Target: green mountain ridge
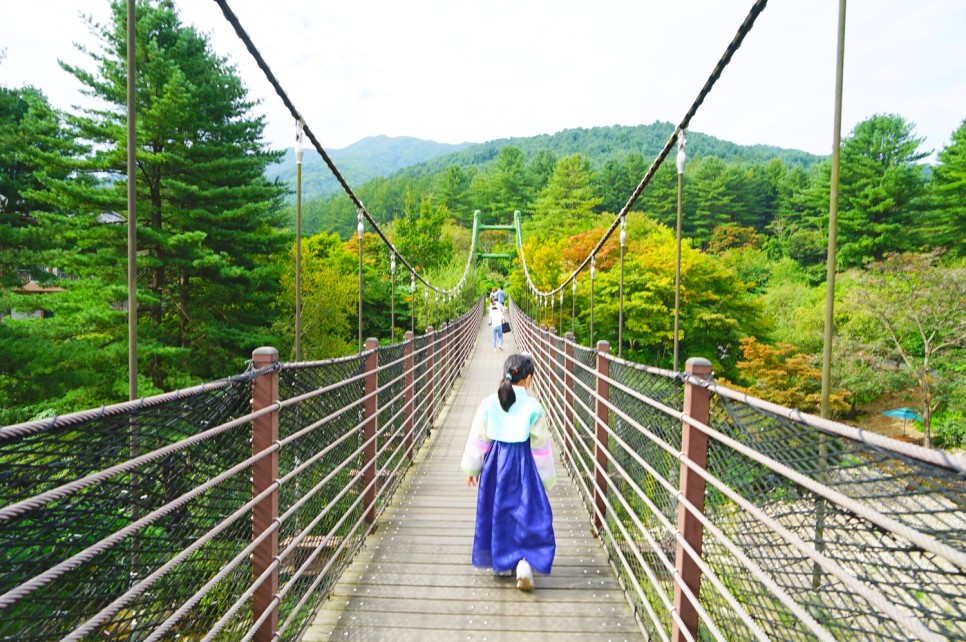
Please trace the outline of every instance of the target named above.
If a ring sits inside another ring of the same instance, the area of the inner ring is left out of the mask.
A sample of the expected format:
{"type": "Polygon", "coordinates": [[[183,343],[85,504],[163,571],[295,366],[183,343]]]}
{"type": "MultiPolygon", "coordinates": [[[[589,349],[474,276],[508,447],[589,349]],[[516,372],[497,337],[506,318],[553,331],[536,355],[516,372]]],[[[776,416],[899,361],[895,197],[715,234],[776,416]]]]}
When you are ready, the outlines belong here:
{"type": "MultiPolygon", "coordinates": [[[[409,137],[392,137],[380,135],[365,138],[345,148],[326,151],[348,183],[354,187],[375,178],[390,175],[402,169],[442,155],[450,154],[475,144],[471,143],[446,144],[409,137]]],[[[341,186],[318,152],[310,146],[306,146],[303,157],[302,180],[303,199],[309,199],[340,191],[341,186]]],[[[280,163],[269,166],[266,175],[271,180],[278,179],[290,187],[294,198],[296,168],[293,148],[288,148],[280,163]]]]}
{"type": "MultiPolygon", "coordinates": [[[[579,153],[588,158],[593,166],[599,167],[609,159],[635,153],[650,159],[656,157],[676,127],[670,122],[655,122],[649,125],[578,128],[530,137],[498,139],[481,143],[444,144],[411,137],[374,136],[365,138],[343,149],[326,151],[353,189],[372,179],[396,174],[417,177],[436,174],[452,164],[464,167],[482,166],[492,161],[505,146],[518,147],[528,158],[542,151],[548,151],[560,157],[579,153]]],[[[779,159],[789,166],[809,167],[821,161],[824,157],[801,151],[762,144],[740,145],[698,132],[687,133],[687,152],[690,159],[706,156],[715,156],[723,160],[753,163],[779,159]]],[[[307,148],[304,155],[302,181],[303,201],[338,192],[341,188],[329,169],[315,150],[307,148]]],[[[294,152],[289,148],[280,164],[271,166],[267,172],[270,179],[276,178],[289,185],[294,195],[295,175],[294,152]]]]}

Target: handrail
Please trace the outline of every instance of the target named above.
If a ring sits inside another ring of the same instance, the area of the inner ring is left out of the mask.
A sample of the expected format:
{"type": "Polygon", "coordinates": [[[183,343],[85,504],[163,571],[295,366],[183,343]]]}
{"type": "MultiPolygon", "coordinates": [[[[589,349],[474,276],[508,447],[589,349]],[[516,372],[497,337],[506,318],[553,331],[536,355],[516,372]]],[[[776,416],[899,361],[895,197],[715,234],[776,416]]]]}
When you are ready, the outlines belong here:
{"type": "Polygon", "coordinates": [[[307,614],[321,602],[384,510],[415,453],[424,442],[467,361],[482,320],[482,298],[468,312],[430,333],[342,358],[304,363],[272,363],[235,377],[142,400],[2,429],[0,444],[0,515],[6,536],[0,540],[0,639],[32,639],[43,631],[44,638],[80,639],[90,635],[157,640],[174,635],[196,639],[261,639],[265,631],[281,640],[296,640],[308,625],[307,614]],[[278,427],[278,436],[255,448],[237,430],[269,420],[278,427]],[[278,395],[252,407],[254,387],[273,379],[278,395]],[[252,472],[268,464],[271,483],[252,495],[252,472]],[[274,511],[265,528],[253,532],[251,514],[267,507],[274,511]],[[131,436],[137,434],[139,449],[132,449],[131,436]]]}
{"type": "Polygon", "coordinates": [[[895,441],[749,397],[700,376],[649,368],[576,344],[570,332],[564,338],[537,324],[511,303],[511,318],[518,341],[536,360],[536,393],[544,404],[565,465],[575,479],[596,529],[626,585],[628,598],[642,615],[645,634],[662,640],[696,639],[699,625],[712,639],[891,638],[936,640],[966,637],[966,623],[947,614],[966,604],[966,586],[959,580],[966,561],[966,482],[966,467],[960,457],[895,441]],[[687,390],[705,390],[705,421],[699,408],[687,409],[687,390]],[[689,432],[703,447],[686,446],[689,432]],[[713,590],[700,591],[706,581],[713,590]]]}

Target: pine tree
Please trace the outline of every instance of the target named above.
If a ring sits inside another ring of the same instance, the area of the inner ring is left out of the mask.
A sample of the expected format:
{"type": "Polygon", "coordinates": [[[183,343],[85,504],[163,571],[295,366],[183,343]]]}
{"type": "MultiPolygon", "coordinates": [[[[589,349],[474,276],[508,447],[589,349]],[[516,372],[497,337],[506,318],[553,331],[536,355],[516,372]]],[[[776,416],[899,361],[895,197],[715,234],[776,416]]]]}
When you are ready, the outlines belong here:
{"type": "MultiPolygon", "coordinates": [[[[55,276],[43,268],[47,260],[42,251],[49,246],[49,235],[43,230],[37,217],[38,204],[31,193],[43,186],[39,179],[41,169],[56,177],[64,178],[70,171],[65,165],[52,162],[71,152],[72,142],[62,130],[60,116],[49,104],[43,93],[32,87],[14,88],[0,87],[0,289],[5,293],[21,284],[25,278],[43,283],[55,276]]],[[[0,307],[9,309],[5,302],[0,307]]]]}
{"type": "Polygon", "coordinates": [[[943,247],[953,254],[960,256],[966,255],[966,186],[966,120],[953,132],[950,144],[938,153],[939,164],[934,168],[932,178],[928,186],[928,199],[930,211],[927,221],[927,238],[929,247],[943,247]]]}
{"type": "MultiPolygon", "coordinates": [[[[278,283],[277,255],[285,248],[287,236],[280,232],[282,186],[264,179],[264,169],[281,155],[267,151],[261,139],[265,118],[251,115],[255,104],[246,98],[246,91],[233,66],[213,52],[205,36],[182,24],[172,2],[164,0],[137,4],[137,192],[139,267],[141,278],[139,336],[143,367],[157,388],[177,387],[192,379],[219,377],[239,368],[246,353],[267,340],[278,283]]],[[[91,152],[74,158],[77,173],[102,177],[96,187],[78,186],[74,180],[50,180],[43,196],[48,204],[60,204],[76,214],[64,225],[85,243],[84,229],[104,211],[126,211],[126,4],[114,1],[110,26],[90,25],[101,41],[100,51],[88,52],[97,69],[61,64],[108,108],[90,109],[70,120],[74,137],[89,144],[91,152]]],[[[103,240],[114,260],[91,266],[77,265],[78,276],[122,283],[126,268],[123,233],[103,240]]]]}
{"type": "Polygon", "coordinates": [[[881,260],[889,252],[915,249],[918,238],[918,222],[915,209],[916,200],[924,191],[923,169],[917,163],[927,154],[918,150],[924,139],[913,136],[913,125],[897,115],[875,115],[858,124],[842,144],[838,240],[839,247],[838,258],[840,267],[858,267],[871,260],[881,260]]]}
{"type": "Polygon", "coordinates": [[[684,184],[684,214],[682,227],[684,236],[692,238],[697,246],[703,246],[710,240],[716,227],[733,221],[735,193],[727,175],[727,166],[717,157],[706,157],[696,163],[696,167],[684,184]]]}
{"type": "Polygon", "coordinates": [[[558,162],[550,179],[534,203],[534,225],[537,230],[552,230],[564,231],[570,234],[592,228],[596,221],[595,210],[603,200],[596,193],[593,173],[588,159],[578,154],[563,158],[558,162]]]}

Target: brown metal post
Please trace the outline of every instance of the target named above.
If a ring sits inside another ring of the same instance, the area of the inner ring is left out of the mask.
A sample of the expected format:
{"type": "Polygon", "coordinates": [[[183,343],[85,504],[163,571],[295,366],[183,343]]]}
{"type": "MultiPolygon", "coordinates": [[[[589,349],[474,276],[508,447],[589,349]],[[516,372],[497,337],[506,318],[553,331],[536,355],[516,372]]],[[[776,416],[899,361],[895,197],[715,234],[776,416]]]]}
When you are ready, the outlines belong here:
{"type": "Polygon", "coordinates": [[[557,362],[556,354],[553,349],[556,345],[557,334],[555,326],[550,326],[547,338],[547,363],[548,367],[547,376],[547,382],[548,389],[554,391],[555,395],[557,391],[557,385],[555,377],[557,362]]]}
{"type": "MultiPolygon", "coordinates": [[[[274,526],[279,514],[278,483],[279,452],[275,451],[252,464],[252,488],[253,498],[274,486],[275,490],[252,507],[252,530],[253,540],[258,538],[274,526]]],[[[257,642],[271,642],[278,626],[278,606],[273,604],[279,585],[279,576],[277,565],[252,596],[253,621],[259,620],[268,609],[272,611],[255,633],[253,640],[257,642]]],[[[277,410],[257,417],[252,423],[252,453],[256,455],[274,446],[279,438],[279,416],[277,410]]],[[[278,371],[274,370],[253,380],[252,410],[257,412],[277,403],[279,394],[278,371]]],[[[252,551],[253,578],[258,578],[274,563],[278,555],[278,533],[277,528],[252,551]]],[[[273,347],[260,347],[252,353],[253,366],[258,369],[270,366],[278,362],[279,352],[273,347]]]]}
{"type": "Polygon", "coordinates": [[[413,392],[414,370],[414,358],[413,354],[414,334],[412,331],[405,331],[405,390],[404,394],[405,412],[405,449],[408,457],[412,460],[413,454],[413,430],[414,426],[413,415],[413,392]]]}
{"type": "Polygon", "coordinates": [[[574,366],[573,360],[574,356],[573,344],[575,337],[574,332],[566,332],[565,337],[564,400],[564,427],[565,439],[564,450],[562,454],[565,458],[573,456],[574,420],[573,406],[574,366]]]}
{"type": "Polygon", "coordinates": [[[426,420],[427,430],[431,428],[433,423],[434,390],[433,379],[435,367],[434,354],[434,331],[432,326],[426,328],[426,335],[427,340],[426,344],[425,371],[425,398],[424,411],[426,414],[426,420]]]}
{"type": "Polygon", "coordinates": [[[365,349],[367,353],[365,363],[366,376],[364,380],[364,392],[366,396],[373,395],[364,401],[364,414],[363,439],[366,444],[363,450],[363,467],[362,484],[365,489],[364,509],[366,513],[365,520],[371,525],[376,519],[376,492],[375,483],[377,462],[376,461],[377,444],[375,438],[377,430],[376,414],[377,410],[377,401],[375,393],[378,387],[378,375],[377,371],[378,363],[378,340],[374,338],[368,338],[365,343],[365,349]]]}
{"type": "MultiPolygon", "coordinates": [[[[679,584],[675,584],[674,605],[689,634],[685,634],[675,621],[672,631],[672,641],[679,642],[688,639],[697,639],[698,623],[698,612],[689,598],[685,596],[679,584]]],[[[683,413],[699,423],[707,425],[710,414],[710,391],[706,388],[688,381],[685,385],[683,413]]],[[[707,458],[708,438],[705,433],[683,421],[681,449],[684,456],[702,469],[706,468],[707,458]]],[[[680,467],[680,491],[686,500],[702,513],[704,509],[705,479],[682,463],[680,467]]],[[[702,551],[703,525],[683,504],[679,504],[677,525],[681,535],[699,557],[702,551]]],[[[700,568],[679,542],[676,548],[676,568],[679,576],[695,597],[699,596],[701,573],[700,568]]],[[[688,374],[701,379],[707,379],[711,376],[712,364],[704,358],[692,358],[687,361],[685,370],[688,374]]]]}
{"type": "Polygon", "coordinates": [[[606,510],[605,498],[607,493],[607,474],[608,462],[606,454],[608,446],[608,428],[609,410],[605,403],[609,398],[609,386],[605,378],[609,376],[609,361],[606,357],[610,350],[609,343],[603,340],[598,341],[596,389],[595,402],[596,413],[595,432],[595,475],[594,502],[596,509],[594,516],[594,525],[598,530],[602,527],[606,510]]]}
{"type": "Polygon", "coordinates": [[[547,350],[548,332],[546,324],[540,324],[537,336],[538,338],[536,356],[539,361],[539,374],[543,377],[545,381],[549,381],[546,375],[548,363],[547,362],[547,350]]]}
{"type": "Polygon", "coordinates": [[[449,336],[450,325],[444,321],[441,325],[440,354],[439,356],[440,370],[440,379],[439,402],[441,404],[449,389],[449,336]]]}

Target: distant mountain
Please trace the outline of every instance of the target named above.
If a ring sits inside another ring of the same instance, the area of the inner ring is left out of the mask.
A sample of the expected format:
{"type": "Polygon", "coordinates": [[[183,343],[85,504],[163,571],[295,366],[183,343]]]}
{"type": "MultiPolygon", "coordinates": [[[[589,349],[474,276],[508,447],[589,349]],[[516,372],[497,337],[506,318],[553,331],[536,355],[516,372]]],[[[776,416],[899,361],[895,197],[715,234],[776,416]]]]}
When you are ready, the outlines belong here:
{"type": "MultiPolygon", "coordinates": [[[[496,158],[502,148],[508,146],[518,147],[528,158],[542,151],[550,151],[559,158],[579,153],[588,158],[593,166],[601,167],[606,161],[634,153],[639,154],[649,161],[656,157],[674,131],[675,125],[668,122],[656,122],[649,125],[578,128],[533,137],[500,139],[470,146],[452,153],[431,158],[415,166],[401,170],[401,174],[417,176],[436,174],[450,165],[471,166],[484,165],[496,158]]],[[[686,146],[689,160],[704,156],[715,156],[729,162],[758,163],[778,159],[788,166],[809,167],[821,161],[824,157],[801,151],[765,145],[743,146],[698,132],[688,131],[686,146]]],[[[674,160],[675,151],[672,150],[670,162],[674,160]]]]}
{"type": "MultiPolygon", "coordinates": [[[[674,124],[667,122],[656,122],[648,125],[577,128],[533,137],[500,139],[481,143],[443,144],[410,137],[375,136],[363,139],[343,149],[326,151],[354,190],[373,178],[400,174],[414,177],[435,175],[451,165],[466,167],[484,165],[492,161],[504,146],[516,146],[529,158],[541,151],[549,151],[559,158],[579,153],[589,159],[592,165],[600,167],[608,160],[631,154],[639,154],[649,161],[658,154],[674,130],[674,124]]],[[[765,145],[742,146],[698,132],[687,132],[687,148],[689,161],[704,156],[716,156],[726,161],[756,163],[777,159],[789,166],[809,167],[821,161],[824,157],[801,151],[765,145]]],[[[306,149],[303,162],[303,201],[342,191],[316,150],[306,149]]],[[[268,175],[270,179],[277,177],[294,188],[295,178],[294,152],[289,148],[282,162],[269,168],[268,175]]]]}
{"type": "MultiPolygon", "coordinates": [[[[415,165],[439,156],[450,154],[474,145],[473,143],[446,144],[409,137],[374,136],[365,138],[345,148],[326,151],[346,180],[354,188],[374,178],[392,174],[404,168],[415,165]]],[[[302,179],[303,200],[307,200],[341,190],[338,182],[317,151],[307,145],[303,156],[302,179]]],[[[294,151],[290,147],[281,162],[268,168],[267,175],[270,180],[277,178],[294,188],[296,173],[294,151]]]]}

